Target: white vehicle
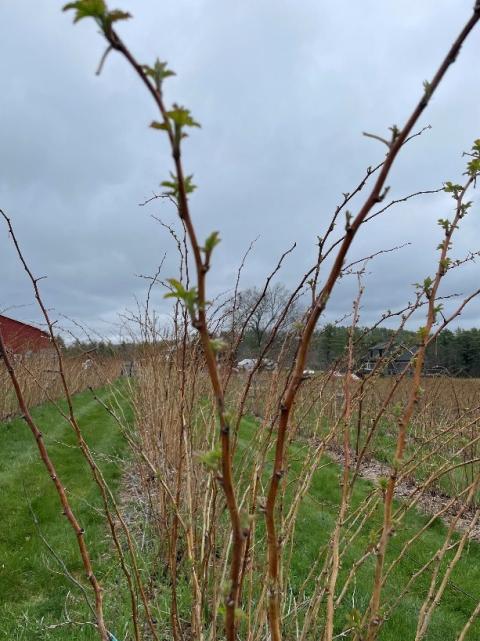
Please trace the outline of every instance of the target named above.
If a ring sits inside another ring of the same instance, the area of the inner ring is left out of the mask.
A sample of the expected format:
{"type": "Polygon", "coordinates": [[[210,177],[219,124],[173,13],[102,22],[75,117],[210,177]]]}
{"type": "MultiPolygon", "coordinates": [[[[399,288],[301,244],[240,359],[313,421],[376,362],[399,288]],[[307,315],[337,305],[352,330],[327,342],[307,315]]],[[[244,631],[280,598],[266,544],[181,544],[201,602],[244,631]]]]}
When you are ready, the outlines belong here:
{"type": "Polygon", "coordinates": [[[237,363],[236,368],[241,371],[252,371],[259,364],[259,369],[263,370],[272,371],[276,368],[276,364],[273,360],[265,358],[261,360],[260,365],[256,359],[247,358],[242,360],[237,363]]]}
{"type": "Polygon", "coordinates": [[[237,368],[240,370],[247,371],[251,371],[253,370],[255,366],[257,361],[254,359],[247,359],[249,358],[241,360],[237,364],[237,368]]]}

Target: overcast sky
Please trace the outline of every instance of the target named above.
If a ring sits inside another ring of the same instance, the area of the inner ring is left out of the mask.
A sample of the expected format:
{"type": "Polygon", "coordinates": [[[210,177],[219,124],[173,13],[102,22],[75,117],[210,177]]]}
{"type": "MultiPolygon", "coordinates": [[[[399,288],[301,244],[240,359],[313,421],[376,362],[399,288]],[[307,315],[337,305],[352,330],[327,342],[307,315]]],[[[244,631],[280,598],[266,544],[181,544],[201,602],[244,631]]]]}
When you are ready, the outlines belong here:
{"type": "MultiPolygon", "coordinates": [[[[419,97],[424,79],[429,79],[472,10],[473,0],[334,0],[245,0],[240,3],[216,0],[132,0],[114,5],[131,11],[135,18],[118,29],[140,62],[152,63],[157,55],[178,73],[165,87],[166,100],[187,105],[202,125],[184,144],[186,172],[194,174],[198,189],[192,199],[192,213],[201,238],[218,229],[223,240],[215,255],[209,281],[211,296],[231,288],[239,263],[250,242],[259,236],[242,275],[242,287],[260,285],[283,251],[296,241],[298,249],[287,259],[279,279],[292,287],[315,259],[315,238],[324,231],[337,201],[360,180],[367,166],[380,162],[386,150],[380,143],[362,136],[362,130],[387,135],[390,124],[402,125],[419,97]]],[[[137,275],[154,273],[165,252],[164,277],[177,275],[177,258],[169,235],[152,216],[174,224],[176,214],[166,201],[139,207],[169,174],[171,164],[164,136],[147,127],[157,116],[152,101],[123,59],[112,53],[99,78],[94,73],[105,46],[91,20],[73,27],[71,14],[61,13],[62,2],[51,0],[9,0],[0,8],[0,76],[2,85],[0,131],[0,205],[10,216],[29,262],[37,275],[49,277],[41,283],[47,305],[58,315],[63,314],[113,337],[119,313],[145,297],[146,282],[137,275]]],[[[480,134],[480,28],[473,33],[418,126],[430,124],[433,128],[405,147],[389,181],[391,198],[438,187],[446,180],[461,181],[465,163],[462,154],[480,134]]],[[[391,210],[360,231],[351,259],[410,241],[408,248],[375,259],[370,265],[360,322],[370,324],[386,309],[399,308],[414,295],[412,284],[432,274],[441,234],[435,220],[451,215],[452,201],[443,194],[419,197],[391,210]]],[[[31,290],[3,226],[0,231],[0,309],[10,308],[8,314],[24,320],[39,321],[31,290]]],[[[476,204],[454,244],[454,258],[480,249],[480,210],[476,204]]],[[[472,263],[450,275],[443,292],[467,293],[479,285],[479,266],[472,263]]],[[[328,320],[348,313],[355,290],[355,279],[344,280],[332,299],[328,320]]],[[[461,318],[461,326],[480,326],[480,304],[472,304],[461,318]]],[[[162,312],[166,304],[158,288],[153,303],[162,312]]]]}

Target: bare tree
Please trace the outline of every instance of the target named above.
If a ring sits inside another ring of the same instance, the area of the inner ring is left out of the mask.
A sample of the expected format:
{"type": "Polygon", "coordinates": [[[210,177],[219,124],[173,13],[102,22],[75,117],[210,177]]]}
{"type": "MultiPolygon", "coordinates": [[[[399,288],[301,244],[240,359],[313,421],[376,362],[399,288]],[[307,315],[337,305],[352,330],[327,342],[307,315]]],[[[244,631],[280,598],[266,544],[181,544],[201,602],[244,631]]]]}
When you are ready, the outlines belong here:
{"type": "Polygon", "coordinates": [[[265,292],[265,296],[257,287],[246,289],[238,295],[238,319],[240,324],[246,323],[245,341],[258,353],[265,343],[270,333],[280,319],[279,331],[288,330],[301,313],[296,299],[289,305],[291,293],[283,284],[277,283],[265,292]],[[283,310],[287,310],[282,319],[283,310]]]}

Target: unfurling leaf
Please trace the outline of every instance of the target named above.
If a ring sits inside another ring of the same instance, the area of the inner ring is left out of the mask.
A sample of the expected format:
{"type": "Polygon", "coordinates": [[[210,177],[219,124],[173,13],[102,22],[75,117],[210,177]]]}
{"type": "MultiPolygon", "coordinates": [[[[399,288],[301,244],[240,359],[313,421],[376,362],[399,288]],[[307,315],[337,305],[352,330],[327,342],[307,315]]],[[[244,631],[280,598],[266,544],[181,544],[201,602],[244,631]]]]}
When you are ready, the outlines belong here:
{"type": "Polygon", "coordinates": [[[203,250],[208,256],[213,250],[221,241],[218,231],[215,231],[210,234],[206,240],[204,245],[203,250]]]}
{"type": "Polygon", "coordinates": [[[428,337],[429,333],[427,327],[426,327],[423,326],[418,329],[418,333],[420,338],[422,342],[428,337]]]}
{"type": "Polygon", "coordinates": [[[120,10],[115,10],[108,12],[106,19],[108,24],[112,25],[115,21],[116,22],[129,19],[132,17],[130,13],[120,10]]]}
{"type": "Polygon", "coordinates": [[[467,170],[468,174],[472,176],[476,176],[480,171],[480,158],[473,158],[467,165],[467,170]]]}
{"type": "Polygon", "coordinates": [[[77,1],[68,3],[63,7],[63,11],[74,10],[75,12],[74,23],[89,17],[96,19],[98,21],[105,19],[107,12],[107,8],[104,0],[77,0],[77,1]]]}
{"type": "Polygon", "coordinates": [[[106,33],[110,31],[113,23],[131,18],[131,14],[127,12],[118,9],[110,11],[107,10],[107,6],[104,0],[76,0],[78,1],[68,3],[63,7],[63,11],[75,10],[74,23],[86,18],[93,18],[102,29],[106,33]]]}
{"type": "Polygon", "coordinates": [[[423,83],[424,92],[425,98],[428,100],[430,98],[432,91],[431,83],[429,81],[425,80],[423,83]]]}
{"type": "Polygon", "coordinates": [[[446,193],[450,193],[452,194],[454,199],[458,198],[458,197],[461,192],[463,188],[461,185],[452,183],[453,182],[448,181],[444,183],[444,190],[446,193]]]}
{"type": "Polygon", "coordinates": [[[431,277],[427,277],[426,279],[425,277],[423,284],[423,288],[424,292],[428,294],[430,290],[433,283],[433,281],[431,277]]]}
{"type": "Polygon", "coordinates": [[[176,104],[173,104],[173,109],[167,112],[168,116],[176,126],[180,128],[185,127],[201,127],[201,125],[193,119],[190,110],[176,104]]]}
{"type": "Polygon", "coordinates": [[[167,68],[167,63],[161,61],[157,58],[155,62],[153,67],[147,66],[149,65],[144,65],[143,68],[147,76],[149,76],[154,82],[155,86],[160,93],[162,90],[163,81],[167,78],[175,75],[175,72],[167,68]]]}
{"type": "Polygon", "coordinates": [[[222,456],[221,450],[218,448],[205,452],[201,452],[197,454],[198,460],[210,470],[215,471],[218,469],[222,456]]]}
{"type": "Polygon", "coordinates": [[[228,343],[222,339],[220,338],[216,338],[218,339],[211,339],[210,341],[210,345],[214,353],[216,353],[220,352],[228,347],[228,343]]]}
{"type": "Polygon", "coordinates": [[[194,192],[197,187],[193,182],[193,174],[189,175],[184,178],[184,185],[185,193],[188,194],[194,192]]]}
{"type": "Polygon", "coordinates": [[[171,292],[165,295],[165,298],[170,297],[176,297],[183,298],[187,291],[181,282],[173,278],[166,280],[172,288],[171,292]]]}
{"type": "Polygon", "coordinates": [[[167,112],[167,116],[173,126],[173,141],[174,154],[177,155],[180,153],[180,149],[181,139],[188,137],[184,130],[187,127],[200,127],[200,124],[194,120],[189,110],[174,103],[173,109],[167,112]]]}
{"type": "Polygon", "coordinates": [[[168,127],[166,123],[162,123],[157,121],[153,121],[150,123],[150,127],[154,129],[161,130],[167,130],[168,132],[168,127]]]}
{"type": "Polygon", "coordinates": [[[389,128],[392,133],[392,142],[394,142],[397,138],[400,132],[400,131],[397,125],[396,126],[395,124],[390,127],[389,128]]]}
{"type": "Polygon", "coordinates": [[[467,173],[472,177],[476,177],[480,172],[480,139],[474,140],[471,153],[467,154],[472,158],[467,165],[467,173]]]}
{"type": "Polygon", "coordinates": [[[379,487],[384,491],[387,489],[388,483],[388,477],[379,477],[378,480],[379,487]]]}
{"type": "Polygon", "coordinates": [[[399,418],[401,416],[403,409],[402,403],[398,402],[393,406],[392,411],[393,415],[397,418],[399,418]]]}
{"type": "Polygon", "coordinates": [[[452,260],[448,257],[444,258],[440,261],[440,266],[444,273],[445,272],[450,268],[452,260]]]}
{"type": "MultiPolygon", "coordinates": [[[[172,173],[170,173],[172,179],[168,181],[162,181],[161,186],[166,188],[165,195],[171,196],[178,200],[179,192],[179,185],[177,177],[172,173]]],[[[193,182],[193,174],[185,176],[183,182],[185,194],[189,194],[193,192],[196,188],[196,186],[193,182]]]]}
{"type": "Polygon", "coordinates": [[[351,224],[351,220],[353,219],[353,215],[352,214],[348,209],[345,213],[345,217],[346,221],[345,226],[346,231],[349,231],[351,224]]]}
{"type": "Polygon", "coordinates": [[[438,221],[439,226],[441,226],[445,231],[447,234],[450,230],[450,226],[451,224],[449,220],[440,218],[438,221]]]}
{"type": "Polygon", "coordinates": [[[173,290],[165,294],[164,298],[176,298],[183,301],[192,319],[194,319],[196,311],[199,305],[197,288],[196,287],[186,290],[182,283],[176,279],[172,278],[166,280],[173,290]]]}

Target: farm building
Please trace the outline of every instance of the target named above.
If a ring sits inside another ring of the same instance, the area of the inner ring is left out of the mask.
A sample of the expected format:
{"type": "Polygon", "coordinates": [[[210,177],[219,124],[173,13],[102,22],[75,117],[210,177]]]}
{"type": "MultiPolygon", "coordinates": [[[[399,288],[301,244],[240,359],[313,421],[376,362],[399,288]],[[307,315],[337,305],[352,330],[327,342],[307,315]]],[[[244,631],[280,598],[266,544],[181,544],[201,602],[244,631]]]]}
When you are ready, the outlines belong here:
{"type": "Polygon", "coordinates": [[[380,360],[384,361],[386,365],[382,365],[381,370],[381,374],[394,375],[399,374],[411,366],[412,361],[417,351],[417,347],[406,347],[402,345],[393,345],[388,342],[383,342],[375,345],[369,348],[367,356],[361,366],[359,373],[365,375],[372,371],[380,360]]]}
{"type": "Polygon", "coordinates": [[[28,355],[46,350],[51,350],[52,346],[49,335],[40,329],[31,325],[0,315],[0,329],[7,349],[15,355],[28,355]]]}

